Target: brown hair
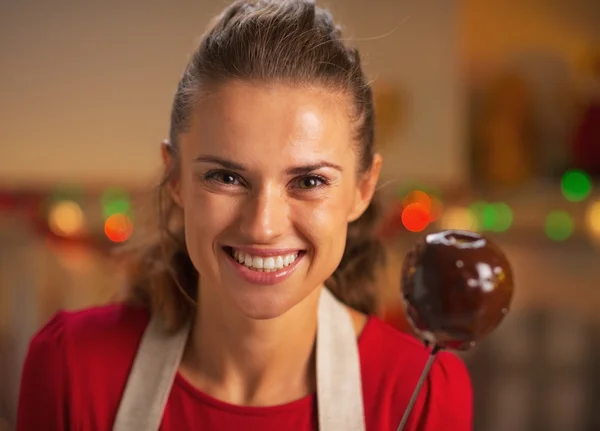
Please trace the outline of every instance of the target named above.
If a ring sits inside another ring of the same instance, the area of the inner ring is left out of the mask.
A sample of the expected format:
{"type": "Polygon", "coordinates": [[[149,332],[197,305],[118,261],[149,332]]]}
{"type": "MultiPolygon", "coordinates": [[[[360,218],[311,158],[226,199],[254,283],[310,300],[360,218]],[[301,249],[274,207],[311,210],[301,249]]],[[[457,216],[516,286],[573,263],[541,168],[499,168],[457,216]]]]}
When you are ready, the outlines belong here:
{"type": "MultiPolygon", "coordinates": [[[[173,103],[168,147],[174,164],[167,170],[158,190],[159,239],[139,248],[131,272],[132,299],[140,300],[150,307],[153,313],[161,313],[172,326],[176,327],[194,311],[193,305],[198,283],[198,274],[189,257],[186,247],[181,219],[181,212],[166,190],[168,184],[179,173],[179,135],[187,129],[194,102],[202,91],[208,91],[228,81],[282,82],[294,85],[318,86],[351,96],[353,118],[356,128],[357,153],[359,157],[359,174],[368,171],[372,165],[374,152],[374,109],[371,89],[362,70],[358,50],[347,47],[343,42],[340,28],[336,26],[329,11],[316,7],[312,0],[238,0],[226,9],[211,25],[191,59],[179,83],[173,103]]],[[[376,203],[371,203],[363,215],[349,226],[345,250],[340,264],[326,284],[341,301],[362,312],[373,313],[377,307],[374,282],[376,267],[384,258],[383,248],[373,232],[377,216],[376,203]]]]}

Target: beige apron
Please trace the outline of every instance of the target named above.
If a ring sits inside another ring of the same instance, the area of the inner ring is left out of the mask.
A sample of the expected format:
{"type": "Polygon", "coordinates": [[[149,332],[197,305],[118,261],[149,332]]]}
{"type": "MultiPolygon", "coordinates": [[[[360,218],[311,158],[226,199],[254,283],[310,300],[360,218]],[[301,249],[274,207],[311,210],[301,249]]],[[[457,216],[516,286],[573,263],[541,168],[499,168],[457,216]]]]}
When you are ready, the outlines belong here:
{"type": "MultiPolygon", "coordinates": [[[[356,337],[351,317],[345,306],[334,297],[327,289],[323,288],[319,301],[316,349],[317,400],[319,431],[365,431],[360,364],[356,337]]],[[[190,329],[189,324],[175,334],[166,333],[158,319],[152,318],[144,333],[119,407],[113,431],[158,431],[173,381],[177,372],[190,329]]]]}

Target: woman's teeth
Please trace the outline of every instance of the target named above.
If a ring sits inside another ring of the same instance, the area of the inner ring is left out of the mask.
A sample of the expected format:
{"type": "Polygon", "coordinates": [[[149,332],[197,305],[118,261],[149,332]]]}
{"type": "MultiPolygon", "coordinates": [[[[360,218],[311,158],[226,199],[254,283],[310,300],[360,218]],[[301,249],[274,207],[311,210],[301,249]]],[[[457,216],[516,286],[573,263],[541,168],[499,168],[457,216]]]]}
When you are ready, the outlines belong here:
{"type": "Polygon", "coordinates": [[[239,263],[244,265],[250,269],[262,272],[270,272],[279,270],[293,263],[298,258],[298,252],[292,253],[287,255],[264,257],[253,256],[247,253],[241,251],[233,250],[232,255],[239,263]]]}

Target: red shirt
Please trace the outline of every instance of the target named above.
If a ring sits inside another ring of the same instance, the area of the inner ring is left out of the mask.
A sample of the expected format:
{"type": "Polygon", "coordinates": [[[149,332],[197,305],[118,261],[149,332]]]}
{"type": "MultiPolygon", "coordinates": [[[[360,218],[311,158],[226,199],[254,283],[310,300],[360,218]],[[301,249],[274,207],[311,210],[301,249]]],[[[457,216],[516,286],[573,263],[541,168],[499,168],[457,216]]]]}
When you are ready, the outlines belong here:
{"type": "MultiPolygon", "coordinates": [[[[18,414],[17,431],[111,430],[140,339],[149,319],[147,311],[123,305],[111,305],[74,312],[59,312],[32,339],[23,372],[18,414]]],[[[376,318],[370,317],[359,339],[363,391],[367,431],[395,431],[429,354],[419,341],[394,329],[376,318]]],[[[163,418],[161,431],[210,430],[229,431],[308,431],[317,429],[316,395],[310,395],[288,404],[269,407],[236,406],[217,400],[195,388],[178,374],[173,385],[163,418]]],[[[466,367],[458,357],[448,352],[440,352],[434,364],[404,431],[466,431],[472,429],[472,391],[466,367]]]]}

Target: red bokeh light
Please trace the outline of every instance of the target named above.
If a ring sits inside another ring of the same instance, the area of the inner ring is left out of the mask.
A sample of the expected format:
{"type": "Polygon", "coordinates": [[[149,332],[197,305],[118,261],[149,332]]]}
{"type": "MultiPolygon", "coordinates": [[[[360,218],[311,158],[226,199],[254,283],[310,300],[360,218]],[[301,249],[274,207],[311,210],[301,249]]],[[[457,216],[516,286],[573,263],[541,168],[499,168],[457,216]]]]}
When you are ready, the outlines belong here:
{"type": "Polygon", "coordinates": [[[406,229],[412,232],[419,232],[424,230],[429,224],[431,220],[430,213],[429,209],[421,203],[417,202],[409,204],[405,207],[402,213],[402,223],[406,229]]]}

